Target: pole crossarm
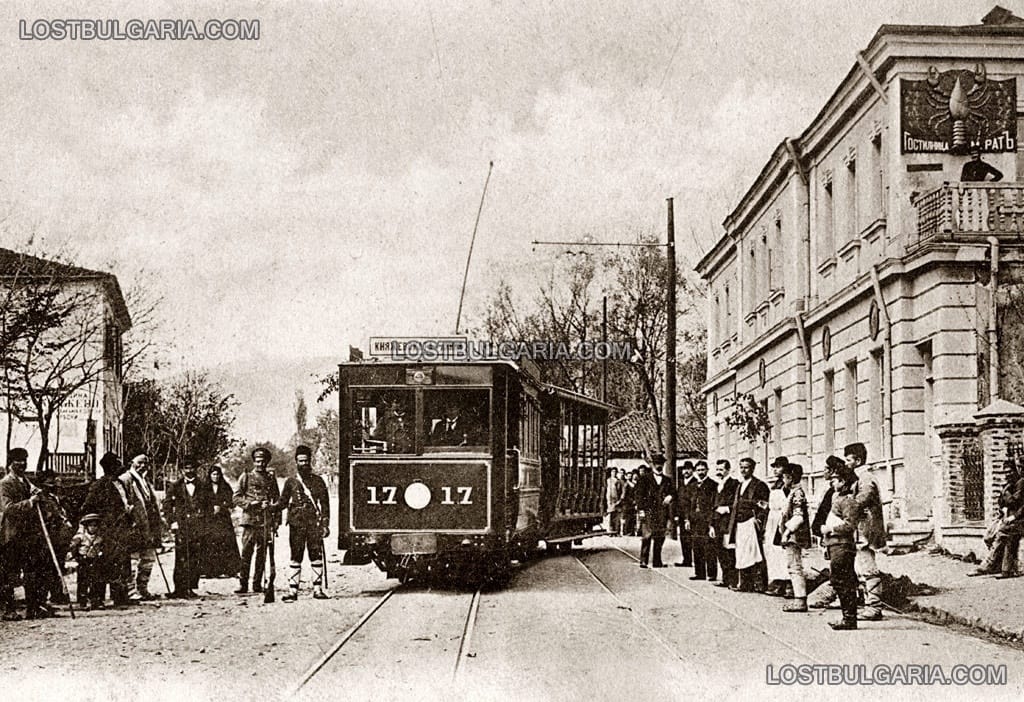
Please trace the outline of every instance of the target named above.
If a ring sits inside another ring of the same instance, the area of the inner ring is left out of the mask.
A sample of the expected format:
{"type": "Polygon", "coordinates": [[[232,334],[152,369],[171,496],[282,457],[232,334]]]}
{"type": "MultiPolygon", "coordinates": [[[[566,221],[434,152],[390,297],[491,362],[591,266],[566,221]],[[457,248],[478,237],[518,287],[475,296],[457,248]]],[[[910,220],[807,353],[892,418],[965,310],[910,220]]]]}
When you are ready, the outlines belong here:
{"type": "Polygon", "coordinates": [[[531,242],[531,245],[581,246],[590,246],[637,247],[654,248],[666,247],[670,244],[664,243],[643,243],[621,242],[589,242],[567,241],[540,241],[536,240],[531,242]]]}

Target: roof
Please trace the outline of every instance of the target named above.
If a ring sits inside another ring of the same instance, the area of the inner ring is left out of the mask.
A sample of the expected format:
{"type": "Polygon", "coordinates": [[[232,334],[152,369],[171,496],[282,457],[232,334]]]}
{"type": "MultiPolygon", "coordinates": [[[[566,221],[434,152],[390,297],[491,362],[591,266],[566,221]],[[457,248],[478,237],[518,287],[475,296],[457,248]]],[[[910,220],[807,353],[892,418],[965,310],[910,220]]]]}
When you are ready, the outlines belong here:
{"type": "MultiPolygon", "coordinates": [[[[610,452],[621,453],[637,453],[642,454],[646,451],[656,450],[659,444],[655,419],[645,410],[634,410],[608,424],[608,448],[610,452]]],[[[681,425],[677,429],[677,457],[703,453],[695,448],[703,444],[703,437],[690,436],[691,432],[681,425]]]]}
{"type": "Polygon", "coordinates": [[[18,276],[27,276],[31,278],[52,277],[55,281],[92,280],[99,282],[106,290],[115,314],[123,332],[131,327],[131,318],[117,278],[111,273],[84,268],[65,263],[42,258],[21,252],[0,248],[0,279],[11,278],[18,276]]]}
{"type": "MultiPolygon", "coordinates": [[[[1024,19],[997,5],[984,16],[979,24],[959,26],[935,25],[901,25],[889,24],[881,25],[862,54],[867,55],[887,37],[896,35],[911,36],[1024,36],[1024,19]]],[[[694,269],[702,272],[714,259],[728,239],[730,226],[740,219],[743,211],[763,186],[772,169],[777,167],[782,173],[787,173],[792,161],[782,158],[786,150],[786,138],[773,151],[761,170],[724,221],[725,232],[694,269]]],[[[797,137],[788,139],[799,152],[808,136],[828,112],[839,100],[844,88],[861,72],[860,66],[854,65],[802,134],[797,137]]]]}

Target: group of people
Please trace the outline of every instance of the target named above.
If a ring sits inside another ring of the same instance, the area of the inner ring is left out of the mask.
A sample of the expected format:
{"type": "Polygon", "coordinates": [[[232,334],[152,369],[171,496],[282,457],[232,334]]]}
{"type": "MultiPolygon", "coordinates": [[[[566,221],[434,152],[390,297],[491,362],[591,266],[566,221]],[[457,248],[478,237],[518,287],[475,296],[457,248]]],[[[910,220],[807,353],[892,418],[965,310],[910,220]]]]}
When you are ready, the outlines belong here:
{"type": "Polygon", "coordinates": [[[856,629],[858,620],[881,620],[880,577],[874,554],[887,543],[879,485],[861,467],[866,464],[867,452],[862,442],[846,445],[843,458],[828,456],[824,470],[830,485],[811,519],[803,481],[803,467],[781,456],[773,461],[771,485],[754,476],[756,462],[748,456],[739,460],[739,477],[732,477],[730,460],[717,460],[714,478],[709,477],[709,466],[704,460],[682,464],[678,488],[664,471],[664,456],[654,455],[649,469],[642,465],[634,477],[612,469],[606,484],[609,530],[620,535],[632,534],[636,519],[641,537],[640,568],[663,568],[662,549],[668,531],[678,529],[683,559],[674,566],[693,568],[692,580],[718,581],[717,586],[743,592],[757,592],[789,598],[782,611],[807,612],[809,607],[825,607],[838,597],[843,615],[840,621],[829,623],[836,630],[856,629]],[[830,580],[813,592],[809,603],[803,560],[805,550],[812,546],[812,535],[819,537],[830,562],[830,580]],[[858,575],[864,586],[864,604],[858,614],[858,575]]]}
{"type": "Polygon", "coordinates": [[[108,589],[115,608],[155,599],[149,585],[155,565],[159,566],[169,598],[194,598],[200,578],[238,577],[238,594],[249,593],[250,570],[255,559],[251,592],[262,592],[264,571],[283,513],[287,509],[291,556],[284,602],[298,599],[302,560],[307,553],[313,575],[313,598],[326,599],[324,539],[329,535],[330,507],[327,486],[312,470],[312,451],[304,445],[295,450],[296,474],[284,481],[282,489],[269,469],[270,451],[260,447],[252,451],[252,466],[241,475],[235,490],[228,484],[219,465],[210,467],[201,481],[194,461],[184,461],[181,478],[168,486],[162,502],[149,477],[149,457],[138,454],[127,467],[114,452],[101,457],[102,477],[93,482],[77,512],[81,515],[76,533],[51,471],[39,471],[31,482],[26,475],[28,452],[19,447],[8,451],[6,475],[0,480],[0,601],[6,621],[56,616],[55,605],[69,602],[62,575],[72,561],[78,569],[76,601],[85,609],[104,609],[108,589]],[[167,581],[159,557],[168,528],[174,539],[173,589],[167,581]],[[20,614],[13,592],[20,577],[25,593],[25,615],[20,614]],[[241,552],[238,547],[232,511],[240,507],[241,552]]]}

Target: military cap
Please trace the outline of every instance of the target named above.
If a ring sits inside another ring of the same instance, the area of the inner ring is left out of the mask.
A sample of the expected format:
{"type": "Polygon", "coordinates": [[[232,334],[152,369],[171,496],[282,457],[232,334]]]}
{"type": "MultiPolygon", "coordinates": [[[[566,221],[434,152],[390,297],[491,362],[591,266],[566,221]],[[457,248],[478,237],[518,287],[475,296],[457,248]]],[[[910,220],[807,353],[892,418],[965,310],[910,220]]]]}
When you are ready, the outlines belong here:
{"type": "Polygon", "coordinates": [[[98,522],[102,519],[101,515],[95,513],[91,513],[84,516],[80,519],[80,524],[85,524],[93,522],[98,522]]]}
{"type": "Polygon", "coordinates": [[[19,448],[12,448],[7,455],[9,464],[16,461],[28,461],[28,453],[26,449],[18,447],[19,448]]]}
{"type": "Polygon", "coordinates": [[[254,461],[258,455],[262,454],[265,459],[269,461],[271,457],[271,452],[266,448],[262,447],[258,447],[253,449],[251,453],[251,457],[254,461]]]}
{"type": "Polygon", "coordinates": [[[297,458],[300,456],[304,455],[311,458],[312,453],[311,449],[307,446],[301,444],[296,447],[295,452],[295,457],[297,458]]]}

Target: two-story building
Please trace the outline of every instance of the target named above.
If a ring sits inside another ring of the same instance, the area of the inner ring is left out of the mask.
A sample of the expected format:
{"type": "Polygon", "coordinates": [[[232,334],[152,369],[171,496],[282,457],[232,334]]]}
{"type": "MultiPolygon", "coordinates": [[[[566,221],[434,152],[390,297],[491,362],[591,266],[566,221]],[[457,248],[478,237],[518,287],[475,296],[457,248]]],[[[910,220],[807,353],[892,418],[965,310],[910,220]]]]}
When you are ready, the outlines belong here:
{"type": "Polygon", "coordinates": [[[0,427],[6,436],[5,447],[24,446],[30,453],[30,470],[36,465],[43,446],[38,407],[54,406],[46,438],[48,467],[60,474],[98,475],[97,459],[107,451],[122,452],[123,374],[122,334],[131,327],[131,319],[116,276],[0,248],[0,298],[7,306],[3,311],[4,339],[19,335],[5,326],[18,320],[17,306],[39,305],[51,299],[56,308],[69,313],[65,319],[44,321],[45,331],[36,331],[33,352],[40,360],[26,361],[26,343],[11,344],[0,359],[6,366],[0,379],[0,427]],[[20,402],[15,401],[18,374],[33,370],[32,389],[39,398],[38,404],[22,397],[20,402]]]}
{"type": "Polygon", "coordinates": [[[897,538],[922,539],[932,535],[952,548],[976,550],[986,515],[992,515],[1006,457],[1024,438],[1017,403],[1024,403],[1012,378],[1015,361],[998,350],[1015,345],[1009,337],[1024,248],[1024,155],[1018,144],[1024,102],[1024,21],[997,7],[976,26],[882,26],[803,133],[780,144],[724,223],[725,233],[696,267],[709,286],[707,405],[709,457],[755,457],[762,475],[771,457],[784,454],[810,471],[811,494],[821,495],[824,459],[855,440],[867,444],[871,469],[886,496],[888,517],[897,538]],[[750,397],[772,427],[750,442],[727,422],[737,399],[750,397]]]}

